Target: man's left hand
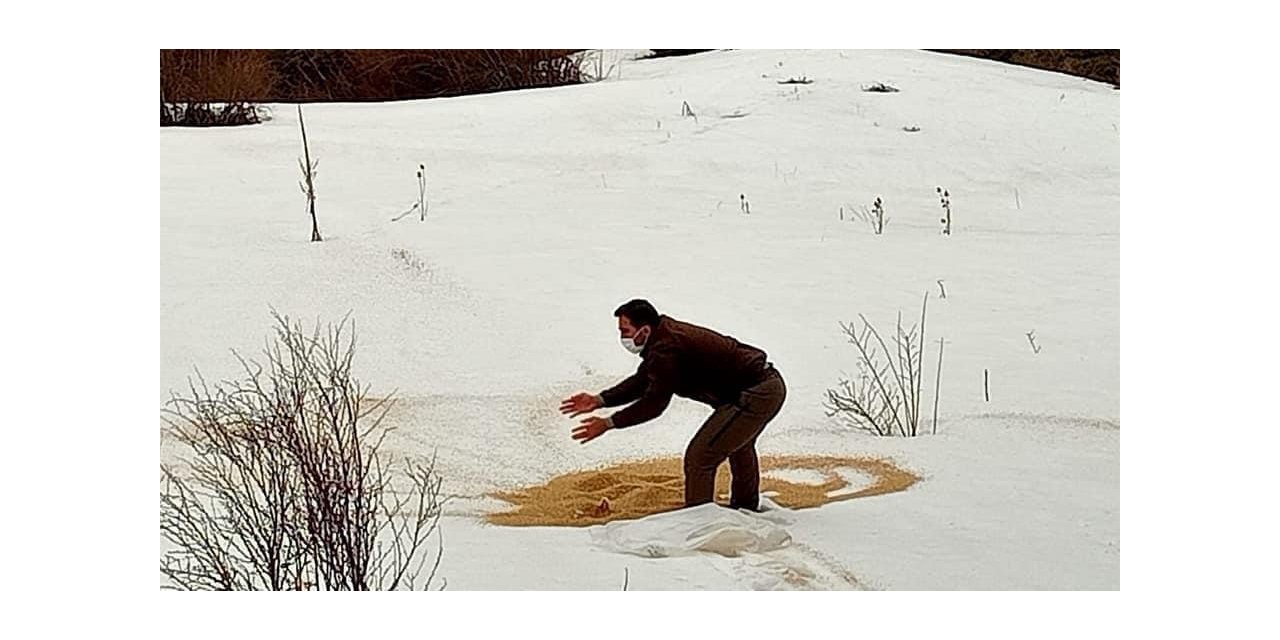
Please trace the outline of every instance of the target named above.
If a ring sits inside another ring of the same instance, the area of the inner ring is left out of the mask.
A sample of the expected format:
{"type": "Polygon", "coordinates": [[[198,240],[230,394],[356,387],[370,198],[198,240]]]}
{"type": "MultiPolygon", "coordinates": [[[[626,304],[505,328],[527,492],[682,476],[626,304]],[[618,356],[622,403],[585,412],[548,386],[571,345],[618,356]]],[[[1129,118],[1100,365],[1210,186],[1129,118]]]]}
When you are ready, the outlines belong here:
{"type": "Polygon", "coordinates": [[[606,419],[598,417],[590,417],[583,420],[573,431],[572,437],[584,444],[598,437],[610,428],[606,419]]]}

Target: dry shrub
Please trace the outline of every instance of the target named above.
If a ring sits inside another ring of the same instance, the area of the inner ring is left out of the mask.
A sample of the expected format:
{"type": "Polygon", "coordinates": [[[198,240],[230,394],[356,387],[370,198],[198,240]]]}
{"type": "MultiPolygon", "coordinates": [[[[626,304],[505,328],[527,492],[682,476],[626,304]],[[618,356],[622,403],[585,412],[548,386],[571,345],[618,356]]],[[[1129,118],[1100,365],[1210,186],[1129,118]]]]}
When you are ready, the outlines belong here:
{"type": "Polygon", "coordinates": [[[219,126],[233,126],[255,124],[261,122],[263,118],[258,108],[253,104],[240,102],[215,104],[206,102],[194,102],[190,103],[160,103],[160,121],[162,126],[206,127],[219,126]]]}
{"type": "Polygon", "coordinates": [[[266,50],[196,50],[175,49],[160,51],[161,126],[230,126],[259,123],[262,118],[253,103],[272,93],[277,80],[276,73],[266,50]]]}
{"type": "MultiPolygon", "coordinates": [[[[841,322],[840,327],[858,354],[856,378],[842,378],[836,387],[827,390],[826,410],[829,416],[836,416],[856,428],[875,435],[913,437],[920,434],[925,332],[928,292],[923,300],[920,324],[904,329],[900,312],[893,332],[888,343],[869,321],[860,313],[861,328],[841,322]]],[[[936,380],[933,425],[936,434],[937,415],[936,387],[940,380],[936,380]]],[[[939,377],[941,369],[941,344],[939,358],[939,377]]]]}
{"type": "Polygon", "coordinates": [[[273,50],[269,53],[278,77],[277,85],[262,99],[284,102],[339,100],[355,93],[354,84],[358,74],[352,62],[351,50],[329,49],[313,49],[309,50],[273,50]]]}
{"type": "Polygon", "coordinates": [[[581,83],[581,74],[572,50],[429,49],[415,50],[377,49],[283,49],[279,50],[166,50],[161,52],[161,101],[252,102],[364,101],[424,98],[581,83]]]}
{"type": "Polygon", "coordinates": [[[526,88],[556,86],[581,82],[581,71],[572,56],[575,50],[505,50],[483,49],[457,50],[375,50],[347,51],[350,68],[354,75],[349,90],[351,99],[371,100],[423,98],[481,93],[526,88]]]}
{"type": "Polygon", "coordinates": [[[272,94],[277,82],[276,70],[267,50],[204,50],[174,49],[160,51],[160,71],[161,101],[166,103],[205,102],[229,103],[242,102],[260,102],[272,94]]]}
{"type": "Polygon", "coordinates": [[[163,554],[160,570],[174,588],[189,590],[392,590],[430,587],[443,550],[437,529],[442,507],[441,480],[431,463],[392,459],[380,448],[390,429],[382,421],[391,400],[370,401],[366,389],[351,374],[355,337],[344,337],[344,324],[307,334],[300,325],[276,315],[276,332],[265,353],[265,365],[241,359],[245,377],[209,386],[201,379],[192,382],[187,395],[175,395],[165,409],[166,440],[180,448],[175,461],[162,465],[161,533],[174,547],[163,554]],[[432,554],[428,540],[435,535],[438,549],[432,554]]]}
{"type": "Polygon", "coordinates": [[[989,49],[936,50],[936,51],[993,60],[1017,65],[1054,71],[1108,83],[1119,89],[1120,77],[1120,49],[1033,49],[1011,50],[989,49]]]}

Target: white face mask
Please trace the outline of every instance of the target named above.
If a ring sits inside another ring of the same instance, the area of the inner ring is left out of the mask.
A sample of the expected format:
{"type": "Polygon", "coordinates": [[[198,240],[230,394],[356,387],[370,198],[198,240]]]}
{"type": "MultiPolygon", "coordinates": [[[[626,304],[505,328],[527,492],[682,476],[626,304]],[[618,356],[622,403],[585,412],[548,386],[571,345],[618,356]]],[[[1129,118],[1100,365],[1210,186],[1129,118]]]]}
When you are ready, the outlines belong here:
{"type": "Polygon", "coordinates": [[[643,347],[642,345],[637,345],[633,338],[622,338],[621,341],[622,346],[629,352],[633,354],[638,354],[642,351],[643,347]]]}
{"type": "Polygon", "coordinates": [[[620,338],[622,346],[629,352],[633,354],[639,354],[643,349],[643,345],[637,344],[635,341],[634,337],[630,338],[620,338]]]}

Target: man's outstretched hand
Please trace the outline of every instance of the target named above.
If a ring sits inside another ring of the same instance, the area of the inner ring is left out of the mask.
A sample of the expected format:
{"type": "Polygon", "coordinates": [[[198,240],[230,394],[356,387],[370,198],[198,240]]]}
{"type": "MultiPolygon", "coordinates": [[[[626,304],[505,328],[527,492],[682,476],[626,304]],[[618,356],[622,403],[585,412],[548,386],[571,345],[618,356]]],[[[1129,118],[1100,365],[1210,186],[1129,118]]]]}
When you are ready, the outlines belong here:
{"type": "Polygon", "coordinates": [[[588,413],[600,408],[602,404],[596,396],[583,392],[562,401],[560,408],[561,412],[570,416],[574,417],[588,413]]]}
{"type": "Polygon", "coordinates": [[[580,425],[574,429],[572,437],[584,444],[598,437],[610,428],[608,423],[604,418],[594,417],[590,417],[583,420],[580,425]]]}

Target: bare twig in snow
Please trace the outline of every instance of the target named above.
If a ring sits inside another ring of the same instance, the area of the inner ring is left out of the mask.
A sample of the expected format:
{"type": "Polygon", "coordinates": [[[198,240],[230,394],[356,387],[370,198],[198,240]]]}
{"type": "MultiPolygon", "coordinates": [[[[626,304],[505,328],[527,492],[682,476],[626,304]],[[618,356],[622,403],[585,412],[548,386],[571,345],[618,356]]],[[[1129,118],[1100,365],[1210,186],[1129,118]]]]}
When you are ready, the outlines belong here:
{"type": "Polygon", "coordinates": [[[419,207],[418,203],[414,203],[409,209],[403,212],[397,216],[391,219],[392,222],[398,221],[417,210],[419,207]]]}
{"type": "Polygon", "coordinates": [[[682,101],[682,107],[681,113],[682,117],[690,117],[694,119],[696,125],[698,122],[698,118],[687,101],[682,101]]]}
{"type": "Polygon", "coordinates": [[[938,365],[935,381],[934,408],[933,411],[933,434],[936,435],[937,431],[937,424],[938,406],[940,395],[940,384],[942,369],[943,351],[944,345],[944,341],[941,337],[939,340],[938,365]]]}
{"type": "Polygon", "coordinates": [[[311,241],[316,242],[322,241],[318,226],[315,208],[315,202],[316,198],[314,184],[314,178],[317,172],[318,161],[312,162],[309,155],[309,149],[301,105],[297,106],[301,132],[304,148],[304,159],[298,160],[303,173],[305,183],[300,183],[300,187],[307,199],[307,205],[313,224],[311,241]]]}
{"type": "Polygon", "coordinates": [[[419,190],[419,198],[417,207],[420,212],[420,221],[424,221],[428,210],[429,204],[427,200],[427,178],[424,164],[420,164],[417,174],[419,190]]]}

